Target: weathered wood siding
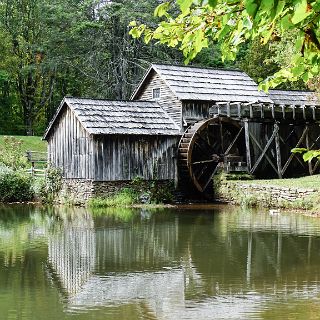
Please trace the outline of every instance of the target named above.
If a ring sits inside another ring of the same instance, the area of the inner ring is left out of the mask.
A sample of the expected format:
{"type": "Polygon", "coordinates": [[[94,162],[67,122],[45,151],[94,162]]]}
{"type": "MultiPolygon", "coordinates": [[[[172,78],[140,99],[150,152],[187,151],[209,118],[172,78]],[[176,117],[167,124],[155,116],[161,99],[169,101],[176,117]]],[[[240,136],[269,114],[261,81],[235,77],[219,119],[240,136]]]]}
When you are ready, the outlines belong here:
{"type": "Polygon", "coordinates": [[[98,181],[130,180],[138,176],[148,180],[160,180],[175,179],[177,170],[176,153],[179,137],[169,136],[154,136],[111,135],[96,137],[94,143],[94,179],[98,181]]]}
{"type": "Polygon", "coordinates": [[[180,128],[182,128],[182,104],[171,90],[166,84],[159,76],[156,72],[152,72],[144,87],[141,88],[141,91],[136,100],[145,100],[149,101],[154,100],[158,102],[163,108],[171,117],[180,128]],[[155,88],[160,88],[160,99],[153,99],[153,89],[157,89],[155,88]]]}
{"type": "Polygon", "coordinates": [[[209,117],[209,109],[211,105],[211,103],[209,102],[203,101],[184,101],[182,105],[182,116],[184,123],[190,124],[204,119],[209,117]]]}
{"type": "Polygon", "coordinates": [[[91,179],[93,175],[92,139],[86,131],[70,109],[66,107],[64,111],[61,113],[59,121],[56,122],[48,141],[48,157],[50,162],[53,166],[61,168],[63,173],[63,178],[74,178],[91,179]]]}

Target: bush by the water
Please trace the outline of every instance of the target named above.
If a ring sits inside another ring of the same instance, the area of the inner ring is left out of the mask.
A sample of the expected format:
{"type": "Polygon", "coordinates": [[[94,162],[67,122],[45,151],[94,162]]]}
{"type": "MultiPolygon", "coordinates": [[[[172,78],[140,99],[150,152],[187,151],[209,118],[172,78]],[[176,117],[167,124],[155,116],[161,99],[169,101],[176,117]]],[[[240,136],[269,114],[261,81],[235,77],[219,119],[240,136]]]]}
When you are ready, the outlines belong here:
{"type": "Polygon", "coordinates": [[[24,172],[20,170],[14,170],[11,168],[4,166],[0,166],[0,202],[9,202],[28,201],[32,200],[34,195],[32,185],[32,180],[30,176],[24,172]]]}
{"type": "Polygon", "coordinates": [[[114,195],[108,197],[102,198],[98,197],[96,198],[90,199],[88,205],[93,208],[114,207],[118,207],[129,206],[136,202],[137,200],[137,194],[133,189],[129,188],[123,188],[120,192],[114,195]]]}

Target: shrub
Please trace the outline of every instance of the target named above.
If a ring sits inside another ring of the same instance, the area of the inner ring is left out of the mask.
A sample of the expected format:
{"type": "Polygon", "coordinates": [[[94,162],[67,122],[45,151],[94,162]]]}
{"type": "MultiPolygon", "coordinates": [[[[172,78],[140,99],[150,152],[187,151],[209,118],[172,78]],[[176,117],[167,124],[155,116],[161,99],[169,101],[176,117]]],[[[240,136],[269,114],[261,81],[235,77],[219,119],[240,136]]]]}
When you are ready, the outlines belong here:
{"type": "Polygon", "coordinates": [[[20,170],[15,170],[1,165],[0,170],[0,202],[17,202],[28,201],[32,200],[34,195],[32,187],[32,179],[29,175],[24,172],[20,170]]]}
{"type": "Polygon", "coordinates": [[[91,199],[90,199],[88,203],[89,207],[95,208],[112,207],[120,207],[127,206],[131,205],[137,201],[137,195],[135,191],[133,189],[129,188],[123,188],[120,192],[114,195],[112,195],[108,197],[99,197],[91,199]]]}
{"type": "Polygon", "coordinates": [[[46,177],[44,178],[38,178],[34,180],[33,187],[34,193],[37,199],[44,203],[49,203],[49,204],[53,203],[58,194],[62,187],[62,174],[61,169],[53,167],[49,167],[46,171],[46,177]]]}
{"type": "Polygon", "coordinates": [[[24,168],[26,168],[28,163],[27,159],[23,152],[22,147],[23,142],[20,140],[14,137],[5,137],[4,140],[4,144],[1,146],[0,144],[0,165],[8,167],[13,169],[14,170],[18,170],[24,168]]]}

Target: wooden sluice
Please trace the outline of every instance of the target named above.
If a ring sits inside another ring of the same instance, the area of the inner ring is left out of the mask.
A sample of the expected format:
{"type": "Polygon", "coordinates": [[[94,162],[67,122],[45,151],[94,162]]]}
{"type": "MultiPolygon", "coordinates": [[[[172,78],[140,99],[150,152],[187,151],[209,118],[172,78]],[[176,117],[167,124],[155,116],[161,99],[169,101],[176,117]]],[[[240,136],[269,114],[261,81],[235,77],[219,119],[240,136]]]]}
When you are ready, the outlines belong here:
{"type": "Polygon", "coordinates": [[[320,149],[320,128],[318,122],[320,118],[320,107],[316,105],[278,105],[266,103],[217,102],[208,108],[208,113],[203,120],[186,118],[185,121],[189,124],[180,141],[179,148],[179,169],[181,185],[185,185],[191,180],[198,191],[204,192],[211,182],[214,175],[220,167],[229,172],[240,171],[249,173],[259,178],[278,178],[299,176],[308,174],[312,175],[318,172],[320,161],[316,160],[307,163],[303,161],[301,155],[292,152],[292,148],[320,149]]]}

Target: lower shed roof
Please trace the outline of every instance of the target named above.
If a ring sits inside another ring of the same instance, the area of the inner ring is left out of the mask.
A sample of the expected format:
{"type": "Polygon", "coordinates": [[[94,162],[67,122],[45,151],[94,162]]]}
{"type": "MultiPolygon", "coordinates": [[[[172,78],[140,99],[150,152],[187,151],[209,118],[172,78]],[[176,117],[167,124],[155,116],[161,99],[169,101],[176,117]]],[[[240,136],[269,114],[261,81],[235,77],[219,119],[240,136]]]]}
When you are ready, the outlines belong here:
{"type": "Polygon", "coordinates": [[[96,135],[119,134],[142,135],[180,135],[179,127],[175,123],[165,111],[161,107],[157,102],[147,101],[121,101],[99,100],[80,98],[68,98],[63,100],[54,117],[45,132],[44,139],[46,139],[51,131],[53,125],[64,107],[69,107],[73,112],[84,128],[90,134],[96,135]]]}

